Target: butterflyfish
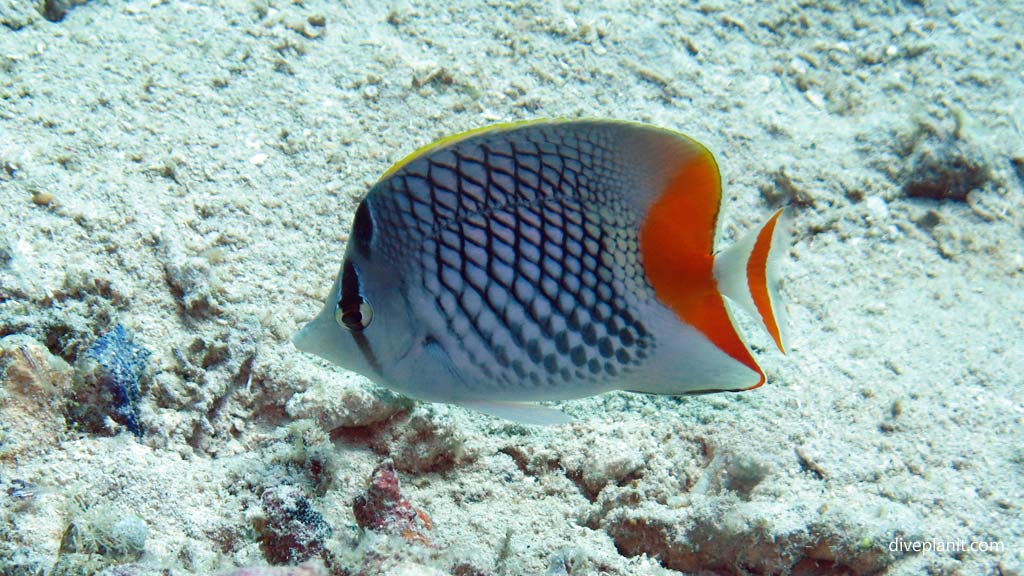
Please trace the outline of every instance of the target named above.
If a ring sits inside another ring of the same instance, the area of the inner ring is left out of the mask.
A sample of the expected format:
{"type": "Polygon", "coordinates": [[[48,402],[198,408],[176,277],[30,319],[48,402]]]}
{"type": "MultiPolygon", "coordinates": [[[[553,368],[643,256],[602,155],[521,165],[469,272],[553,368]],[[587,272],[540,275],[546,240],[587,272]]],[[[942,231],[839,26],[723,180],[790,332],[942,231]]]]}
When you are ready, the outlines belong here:
{"type": "Polygon", "coordinates": [[[722,199],[719,169],[709,149],[685,135],[652,126],[611,120],[552,121],[496,125],[450,137],[414,152],[389,169],[358,204],[340,270],[321,312],[292,338],[296,346],[414,399],[455,404],[526,423],[564,422],[564,414],[536,402],[574,399],[619,390],[668,395],[757,389],[767,378],[738,330],[726,298],[760,322],[781,352],[785,352],[783,307],[777,292],[777,263],[789,243],[783,210],[776,211],[767,222],[724,250],[714,251],[722,199]]]}

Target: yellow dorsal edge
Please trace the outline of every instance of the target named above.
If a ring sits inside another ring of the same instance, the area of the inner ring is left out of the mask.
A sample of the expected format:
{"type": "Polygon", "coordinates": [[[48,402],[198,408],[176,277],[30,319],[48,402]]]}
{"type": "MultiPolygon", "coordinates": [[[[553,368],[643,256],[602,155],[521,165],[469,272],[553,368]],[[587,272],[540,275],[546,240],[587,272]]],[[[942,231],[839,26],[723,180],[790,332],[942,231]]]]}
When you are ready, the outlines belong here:
{"type": "Polygon", "coordinates": [[[536,124],[552,124],[569,121],[566,119],[557,118],[553,119],[539,119],[516,121],[493,124],[480,127],[445,137],[432,143],[420,147],[393,165],[380,177],[379,181],[384,180],[418,157],[441,149],[459,142],[476,135],[491,132],[499,132],[536,124]]]}
{"type": "Polygon", "coordinates": [[[386,179],[420,156],[435,152],[474,136],[486,133],[508,131],[532,125],[557,124],[577,122],[592,122],[641,128],[662,133],[689,143],[703,153],[711,154],[704,145],[690,137],[682,133],[637,121],[587,117],[579,118],[566,118],[545,118],[497,123],[483,126],[445,137],[436,141],[418,148],[393,165],[379,178],[378,182],[386,179]]]}

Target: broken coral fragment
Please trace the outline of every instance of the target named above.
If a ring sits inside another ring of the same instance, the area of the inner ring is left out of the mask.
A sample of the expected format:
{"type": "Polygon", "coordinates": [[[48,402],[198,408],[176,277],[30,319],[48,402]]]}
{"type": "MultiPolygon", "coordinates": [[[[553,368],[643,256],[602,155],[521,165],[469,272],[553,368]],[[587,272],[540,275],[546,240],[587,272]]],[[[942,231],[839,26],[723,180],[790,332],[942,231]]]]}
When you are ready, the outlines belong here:
{"type": "Polygon", "coordinates": [[[366,493],[355,498],[353,505],[353,510],[357,523],[361,528],[374,531],[400,535],[407,540],[426,544],[428,540],[425,532],[432,529],[432,524],[428,516],[422,511],[413,507],[409,501],[401,495],[398,476],[393,460],[387,459],[374,470],[366,493]]]}
{"type": "Polygon", "coordinates": [[[261,497],[261,503],[264,514],[257,522],[255,527],[260,534],[261,547],[268,562],[275,564],[294,564],[304,562],[320,555],[324,550],[324,542],[332,535],[332,530],[301,489],[283,485],[265,490],[261,497]]]}
{"type": "Polygon", "coordinates": [[[97,365],[83,371],[84,385],[75,400],[80,407],[78,411],[79,420],[87,424],[96,422],[98,413],[102,413],[122,425],[140,439],[144,433],[140,418],[140,384],[151,352],[134,341],[124,326],[117,324],[114,328],[99,338],[85,353],[86,357],[95,361],[97,365]]]}
{"type": "Polygon", "coordinates": [[[63,359],[50,353],[43,345],[23,335],[12,335],[0,339],[0,438],[4,438],[0,452],[0,458],[15,457],[44,450],[56,444],[66,427],[62,407],[71,388],[73,370],[63,359]]]}

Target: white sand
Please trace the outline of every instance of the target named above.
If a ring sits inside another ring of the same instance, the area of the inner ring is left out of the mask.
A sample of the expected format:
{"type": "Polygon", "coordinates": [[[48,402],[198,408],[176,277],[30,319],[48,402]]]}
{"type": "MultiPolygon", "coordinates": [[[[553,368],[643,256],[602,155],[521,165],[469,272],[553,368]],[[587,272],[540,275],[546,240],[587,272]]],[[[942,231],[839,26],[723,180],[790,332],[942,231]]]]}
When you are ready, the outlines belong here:
{"type": "Polygon", "coordinates": [[[1024,193],[1024,12],[1014,2],[886,2],[856,9],[793,2],[607,3],[428,5],[365,2],[347,9],[332,1],[90,2],[49,23],[25,1],[0,0],[0,335],[20,334],[3,347],[8,372],[0,396],[0,571],[55,565],[62,535],[85,507],[138,517],[149,527],[143,557],[125,561],[137,573],[203,574],[266,563],[257,540],[262,490],[282,484],[301,487],[334,530],[326,545],[336,569],[382,573],[500,574],[851,573],[1024,574],[1024,193]],[[783,269],[793,351],[783,358],[748,324],[770,383],[750,393],[676,399],[617,394],[563,404],[577,425],[535,430],[446,406],[422,406],[374,429],[322,431],[380,421],[409,405],[355,377],[295,351],[287,338],[317,310],[336,272],[356,201],[392,162],[440,137],[496,121],[561,116],[611,117],[649,122],[689,133],[716,152],[724,181],[723,244],[752,227],[788,198],[796,200],[792,256],[783,269]],[[26,371],[23,349],[45,366],[49,350],[73,361],[114,322],[124,323],[153,354],[143,392],[143,443],[114,424],[71,432],[59,406],[76,378],[67,366],[26,371]],[[360,540],[350,504],[385,453],[400,461],[404,494],[434,520],[430,547],[370,534],[360,540]],[[953,152],[992,173],[965,201],[908,198],[903,189],[918,158],[953,152]],[[892,552],[896,541],[998,542],[999,550],[892,552]],[[308,472],[312,461],[326,462],[326,478],[308,472]],[[27,481],[31,496],[8,491],[27,481]]]}

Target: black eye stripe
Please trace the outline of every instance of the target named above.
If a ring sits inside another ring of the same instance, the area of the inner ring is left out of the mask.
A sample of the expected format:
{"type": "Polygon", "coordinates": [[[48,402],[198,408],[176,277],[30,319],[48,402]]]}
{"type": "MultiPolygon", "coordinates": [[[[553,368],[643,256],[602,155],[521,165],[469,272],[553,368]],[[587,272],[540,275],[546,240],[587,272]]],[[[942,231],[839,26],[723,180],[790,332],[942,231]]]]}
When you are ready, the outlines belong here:
{"type": "Polygon", "coordinates": [[[373,371],[378,374],[382,373],[381,366],[366,336],[362,333],[363,325],[363,319],[360,307],[364,300],[360,293],[360,282],[358,273],[355,267],[346,259],[343,266],[341,285],[341,297],[338,306],[342,314],[342,321],[350,331],[360,351],[373,371]]]}
{"type": "Polygon", "coordinates": [[[343,309],[343,322],[348,326],[359,326],[362,322],[362,316],[359,310],[354,308],[349,308],[347,309],[343,309]]]}
{"type": "Polygon", "coordinates": [[[343,265],[341,295],[338,306],[342,312],[344,323],[350,328],[354,327],[361,328],[361,322],[360,305],[364,302],[360,292],[360,283],[358,273],[353,265],[347,259],[343,265]]]}
{"type": "Polygon", "coordinates": [[[370,208],[368,204],[368,200],[363,200],[356,209],[352,232],[352,238],[358,251],[364,255],[369,255],[370,251],[370,247],[374,232],[373,221],[370,208]]]}
{"type": "Polygon", "coordinates": [[[361,332],[353,331],[351,333],[356,343],[371,369],[378,374],[382,374],[382,367],[365,335],[361,332]]]}

